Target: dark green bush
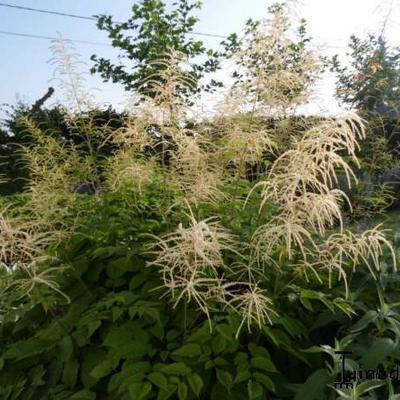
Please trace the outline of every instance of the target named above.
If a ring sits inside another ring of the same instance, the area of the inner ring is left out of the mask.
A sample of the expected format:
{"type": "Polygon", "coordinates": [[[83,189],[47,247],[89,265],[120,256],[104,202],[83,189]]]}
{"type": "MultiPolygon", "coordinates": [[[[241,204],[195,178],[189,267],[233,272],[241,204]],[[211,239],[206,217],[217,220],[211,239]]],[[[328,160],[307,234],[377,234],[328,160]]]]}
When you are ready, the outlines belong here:
{"type": "MultiPolygon", "coordinates": [[[[400,335],[399,294],[392,290],[399,278],[388,272],[384,262],[377,282],[366,272],[359,272],[352,277],[353,293],[348,301],[342,298],[342,285],[334,282],[332,289],[300,279],[293,283],[285,281],[285,267],[280,281],[270,282],[269,286],[276,286],[278,314],[273,325],[235,335],[239,322],[236,316],[227,310],[216,310],[210,322],[190,304],[181,303],[174,309],[161,288],[159,273],[145,265],[152,258],[146,247],[152,234],[161,235],[184,218],[179,206],[166,213],[177,196],[161,184],[152,184],[133,202],[133,193],[128,189],[118,193],[105,195],[100,199],[84,195],[79,204],[83,226],[72,238],[54,250],[59,264],[66,267],[65,273],[58,279],[62,292],[70,298],[70,303],[40,285],[35,286],[30,301],[22,302],[18,289],[3,307],[0,328],[0,399],[19,399],[194,399],[334,399],[336,394],[326,385],[337,380],[338,365],[333,362],[335,349],[354,351],[350,359],[366,368],[389,367],[400,361],[397,346],[400,335]]],[[[245,239],[251,223],[239,204],[226,202],[217,206],[225,224],[245,239]]],[[[201,213],[207,214],[213,206],[203,206],[201,213]]],[[[267,272],[266,285],[273,276],[267,272]]],[[[258,204],[249,204],[250,209],[257,209],[258,204]]]]}

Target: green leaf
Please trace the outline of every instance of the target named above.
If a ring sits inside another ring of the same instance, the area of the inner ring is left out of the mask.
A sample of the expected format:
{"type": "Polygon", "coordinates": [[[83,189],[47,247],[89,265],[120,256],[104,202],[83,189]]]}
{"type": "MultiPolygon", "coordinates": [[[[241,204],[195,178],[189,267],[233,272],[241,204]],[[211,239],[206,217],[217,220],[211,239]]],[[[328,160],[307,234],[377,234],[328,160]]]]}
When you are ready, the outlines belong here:
{"type": "Polygon", "coordinates": [[[141,400],[145,398],[151,391],[152,387],[151,383],[147,382],[136,382],[138,383],[134,383],[129,386],[129,393],[133,400],[141,400]]]}
{"type": "Polygon", "coordinates": [[[216,354],[223,352],[226,347],[226,339],[222,336],[218,335],[213,338],[212,345],[213,352],[216,354]]]}
{"type": "Polygon", "coordinates": [[[254,379],[258,382],[262,384],[265,388],[273,392],[275,392],[275,385],[271,378],[263,373],[255,372],[253,375],[254,379]]]}
{"type": "Polygon", "coordinates": [[[45,376],[46,371],[42,364],[40,364],[33,368],[29,373],[30,381],[31,381],[30,385],[33,386],[41,386],[45,384],[45,381],[43,380],[44,374],[45,376]]]}
{"type": "Polygon", "coordinates": [[[371,310],[364,314],[364,316],[352,327],[351,332],[355,332],[363,330],[365,328],[371,323],[375,322],[378,318],[378,314],[375,310],[371,310]]]}
{"type": "Polygon", "coordinates": [[[95,400],[96,398],[96,394],[88,390],[82,390],[69,397],[70,400],[95,400]]]}
{"type": "Polygon", "coordinates": [[[326,296],[324,293],[306,289],[301,289],[301,292],[302,300],[307,299],[311,299],[320,300],[329,310],[333,312],[334,310],[333,302],[326,298],[326,296]]]}
{"type": "Polygon", "coordinates": [[[267,326],[262,327],[262,331],[267,337],[275,346],[279,348],[281,343],[279,336],[276,334],[276,330],[267,326]]]}
{"type": "Polygon", "coordinates": [[[148,355],[151,350],[151,345],[137,340],[132,340],[125,343],[117,349],[113,348],[113,352],[114,356],[120,356],[121,358],[130,359],[141,357],[148,355]]]}
{"type": "Polygon", "coordinates": [[[137,289],[138,288],[148,280],[148,276],[142,273],[137,273],[130,281],[129,286],[129,290],[131,290],[132,291],[137,289]]]}
{"type": "Polygon", "coordinates": [[[62,381],[69,386],[72,387],[74,386],[77,380],[79,365],[77,359],[73,359],[68,361],[65,365],[62,377],[62,381]]]}
{"type": "Polygon", "coordinates": [[[311,303],[308,298],[302,297],[301,296],[300,300],[304,307],[309,311],[313,312],[312,304],[311,303]]]}
{"type": "Polygon", "coordinates": [[[235,383],[240,383],[244,381],[248,381],[251,377],[251,375],[250,371],[246,370],[245,370],[238,372],[238,373],[235,378],[235,383]]]}
{"type": "Polygon", "coordinates": [[[236,366],[237,364],[238,369],[243,369],[243,367],[248,368],[248,354],[243,352],[239,352],[235,355],[234,362],[236,366]]]}
{"type": "Polygon", "coordinates": [[[261,369],[270,372],[278,372],[275,366],[272,361],[268,358],[260,357],[255,357],[251,359],[251,366],[254,368],[261,369]]]}
{"type": "Polygon", "coordinates": [[[216,357],[214,360],[214,365],[217,366],[229,366],[230,364],[227,360],[221,357],[216,357]]]}
{"type": "Polygon", "coordinates": [[[82,355],[83,360],[81,364],[81,379],[83,384],[86,389],[90,388],[97,383],[98,379],[92,376],[91,373],[94,368],[102,363],[105,358],[107,353],[103,349],[93,346],[84,351],[82,355]]]}
{"type": "Polygon", "coordinates": [[[217,332],[221,334],[228,342],[234,343],[234,333],[232,327],[227,324],[218,324],[216,327],[217,332]]]}
{"type": "Polygon", "coordinates": [[[121,344],[129,342],[133,339],[134,332],[135,327],[128,323],[126,323],[120,326],[112,328],[107,335],[103,343],[106,346],[113,348],[119,349],[121,348],[121,344]]]}
{"type": "Polygon", "coordinates": [[[114,259],[109,263],[109,267],[119,269],[123,271],[132,271],[133,267],[132,266],[133,262],[125,255],[125,256],[118,258],[114,259]]]}
{"type": "Polygon", "coordinates": [[[357,384],[356,391],[357,395],[361,397],[364,394],[376,388],[383,386],[385,383],[385,381],[374,379],[375,380],[371,380],[363,382],[358,385],[357,384]]]}
{"type": "Polygon", "coordinates": [[[172,353],[173,356],[188,357],[196,357],[200,355],[202,353],[200,345],[194,343],[192,344],[188,344],[184,345],[172,353]]]}
{"type": "Polygon", "coordinates": [[[248,391],[248,396],[249,400],[256,400],[261,399],[263,395],[263,391],[262,386],[258,383],[251,380],[248,383],[247,387],[248,391]]]}
{"type": "Polygon", "coordinates": [[[166,390],[168,385],[168,381],[166,377],[161,373],[156,371],[157,372],[153,372],[147,376],[147,379],[156,386],[162,389],[166,390]]]}
{"type": "Polygon", "coordinates": [[[396,351],[396,345],[394,341],[389,338],[377,338],[368,349],[363,356],[360,361],[364,368],[368,369],[372,369],[377,368],[378,364],[382,362],[389,356],[396,351]]]}
{"type": "Polygon", "coordinates": [[[87,331],[87,338],[89,339],[94,333],[101,325],[101,321],[99,320],[95,320],[90,322],[86,325],[87,331]]]}
{"type": "Polygon", "coordinates": [[[124,309],[120,307],[113,307],[112,310],[112,321],[115,322],[123,315],[124,311],[124,309]]]}
{"type": "Polygon", "coordinates": [[[73,344],[72,340],[70,336],[64,336],[64,337],[61,342],[60,347],[61,345],[61,359],[65,362],[69,360],[72,354],[73,350],[73,344]]]}
{"type": "Polygon", "coordinates": [[[161,370],[166,374],[169,375],[187,375],[191,373],[191,369],[185,365],[186,364],[179,362],[181,363],[174,363],[167,365],[163,366],[161,370]]]}
{"type": "Polygon", "coordinates": [[[173,385],[169,385],[171,386],[166,390],[160,390],[157,397],[157,400],[167,400],[174,394],[177,389],[177,387],[173,385]]]}
{"type": "Polygon", "coordinates": [[[249,345],[249,349],[253,357],[260,357],[270,359],[270,355],[268,351],[268,350],[263,347],[257,345],[253,343],[250,343],[249,345]]]}
{"type": "Polygon", "coordinates": [[[8,350],[3,354],[3,358],[7,360],[8,359],[16,359],[16,361],[28,358],[38,354],[48,352],[54,347],[55,343],[41,340],[36,338],[32,338],[25,341],[20,341],[10,346],[8,350]]]}
{"type": "Polygon", "coordinates": [[[90,373],[90,376],[94,377],[92,378],[100,379],[109,374],[113,370],[113,366],[109,360],[106,360],[96,366],[90,373]]]}
{"type": "Polygon", "coordinates": [[[178,394],[179,400],[185,400],[187,399],[188,391],[187,385],[183,382],[179,382],[178,385],[178,394]]]}
{"type": "MultiPolygon", "coordinates": [[[[193,332],[190,336],[187,341],[199,343],[205,343],[209,341],[210,337],[209,327],[208,324],[203,324],[202,326],[193,332]]],[[[176,331],[171,331],[174,332],[174,335],[179,336],[180,333],[176,331]]]]}
{"type": "Polygon", "coordinates": [[[188,382],[192,390],[198,398],[200,396],[201,390],[203,386],[203,382],[201,377],[198,374],[194,373],[187,377],[188,382]]]}
{"type": "Polygon", "coordinates": [[[116,280],[116,279],[120,278],[124,275],[126,271],[122,268],[118,268],[117,265],[122,265],[125,260],[124,258],[122,259],[118,259],[111,262],[110,263],[106,268],[106,272],[109,278],[116,280]]]}
{"type": "Polygon", "coordinates": [[[48,366],[48,374],[46,378],[46,384],[50,387],[54,386],[59,382],[62,375],[63,370],[64,366],[64,362],[63,362],[59,359],[53,359],[53,360],[48,366]]]}
{"type": "Polygon", "coordinates": [[[294,398],[294,400],[320,400],[325,398],[325,394],[326,386],[329,381],[329,376],[326,370],[321,369],[316,371],[307,379],[305,383],[301,385],[294,398]]]}
{"type": "Polygon", "coordinates": [[[228,392],[230,390],[233,384],[233,378],[231,374],[229,372],[217,369],[216,373],[218,381],[224,386],[228,389],[228,392]]]}

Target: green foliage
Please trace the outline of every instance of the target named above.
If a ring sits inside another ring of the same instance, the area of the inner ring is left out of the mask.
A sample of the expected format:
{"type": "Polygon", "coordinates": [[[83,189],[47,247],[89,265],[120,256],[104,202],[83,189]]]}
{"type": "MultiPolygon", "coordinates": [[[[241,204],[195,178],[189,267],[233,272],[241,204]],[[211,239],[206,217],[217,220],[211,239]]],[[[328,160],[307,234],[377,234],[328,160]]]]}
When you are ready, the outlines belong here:
{"type": "MultiPolygon", "coordinates": [[[[0,229],[0,399],[112,399],[131,400],[307,399],[395,398],[399,389],[387,381],[358,379],[351,392],[333,386],[340,376],[339,350],[351,350],[347,367],[352,371],[367,368],[391,368],[400,362],[400,300],[395,258],[400,254],[398,232],[391,241],[379,224],[369,229],[346,225],[340,207],[347,199],[343,192],[333,186],[343,174],[349,186],[353,179],[358,141],[364,138],[363,121],[356,116],[307,121],[305,133],[298,132],[291,120],[269,120],[271,109],[285,112],[304,100],[316,66],[312,53],[303,53],[304,28],[300,28],[303,44],[294,44],[288,35],[288,14],[282,6],[272,7],[273,23],[267,33],[251,29],[247,87],[235,98],[236,86],[225,100],[221,116],[188,126],[187,108],[179,95],[188,82],[177,55],[145,65],[163,67],[146,81],[155,98],[144,100],[133,117],[128,116],[121,130],[97,124],[94,116],[80,112],[88,107],[79,76],[62,83],[69,94],[80,92],[64,119],[79,135],[80,143],[47,134],[29,117],[20,118],[35,141],[25,148],[31,174],[27,193],[13,198],[1,198],[0,229]],[[98,182],[104,178],[101,188],[93,193],[76,190],[80,181],[98,182]],[[260,38],[272,43],[277,62],[271,77],[269,49],[260,38]],[[259,55],[266,56],[261,80],[250,73],[259,66],[259,55]],[[244,115],[241,106],[251,104],[253,109],[244,115]],[[110,145],[110,153],[104,154],[105,143],[110,145]],[[261,127],[266,120],[272,127],[261,127]],[[263,89],[256,93],[250,87],[263,89]]],[[[181,1],[175,14],[165,14],[163,2],[144,1],[144,11],[134,5],[134,14],[153,21],[137,26],[145,45],[155,25],[171,34],[169,23],[183,16],[182,27],[192,26],[188,13],[197,6],[181,1]]],[[[62,42],[56,46],[58,68],[73,71],[73,61],[62,42]]],[[[120,31],[131,25],[113,26],[111,18],[102,20],[121,41],[120,31]]]]}
{"type": "Polygon", "coordinates": [[[356,194],[352,196],[355,216],[379,213],[393,204],[398,205],[397,196],[398,198],[397,182],[385,178],[386,173],[398,168],[399,122],[398,108],[399,104],[400,72],[400,54],[398,49],[389,47],[385,38],[382,34],[369,34],[367,38],[363,39],[351,35],[348,54],[350,61],[350,66],[344,66],[337,55],[331,60],[331,70],[337,74],[336,91],[336,96],[341,103],[360,111],[361,115],[367,122],[367,132],[366,139],[361,145],[360,151],[361,169],[359,174],[360,180],[356,194]]]}
{"type": "MultiPolygon", "coordinates": [[[[119,64],[115,65],[108,59],[94,55],[91,57],[95,64],[91,69],[92,73],[99,73],[104,80],[121,83],[129,91],[134,90],[140,93],[145,89],[142,85],[151,77],[157,75],[161,67],[157,64],[149,65],[150,61],[159,59],[172,51],[180,52],[190,60],[191,64],[188,72],[197,84],[191,88],[182,88],[183,94],[187,95],[197,92],[201,86],[199,81],[206,73],[215,71],[218,67],[217,53],[206,49],[201,40],[196,40],[187,37],[199,19],[193,15],[194,11],[201,8],[201,1],[180,0],[173,2],[173,9],[169,11],[164,1],[160,0],[142,0],[132,6],[132,15],[126,22],[120,23],[114,22],[111,16],[102,15],[98,17],[97,27],[101,30],[105,30],[112,41],[112,45],[120,51],[120,55],[125,59],[129,60],[129,64],[119,64]],[[205,55],[209,57],[202,63],[196,63],[193,58],[205,55]]],[[[146,91],[146,95],[155,95],[146,91]]],[[[218,84],[213,81],[212,85],[218,84]]]]}
{"type": "Polygon", "coordinates": [[[332,71],[336,72],[338,78],[336,88],[336,93],[339,100],[343,103],[360,110],[380,112],[382,113],[390,112],[398,107],[398,102],[400,86],[400,55],[397,49],[391,49],[382,35],[369,34],[366,39],[360,39],[353,35],[350,39],[348,56],[351,58],[351,65],[348,67],[343,66],[336,55],[332,61],[332,71]]]}
{"type": "MultiPolygon", "coordinates": [[[[239,321],[236,315],[228,310],[216,312],[210,322],[191,304],[179,304],[174,310],[160,290],[161,281],[157,271],[145,265],[153,258],[146,249],[152,234],[160,235],[184,217],[180,206],[167,213],[177,196],[159,184],[149,185],[138,198],[128,189],[100,198],[83,197],[80,202],[82,228],[56,248],[58,262],[68,267],[58,278],[62,290],[72,301],[68,304],[53,293],[39,290],[41,296],[21,302],[19,292],[15,300],[3,305],[0,327],[0,399],[198,399],[270,399],[310,399],[333,398],[333,390],[326,386],[337,378],[339,364],[329,361],[335,357],[333,348],[352,350],[351,362],[371,368],[381,365],[388,368],[400,360],[395,346],[400,337],[400,296],[393,290],[399,278],[384,263],[377,282],[363,271],[353,275],[354,295],[348,300],[341,298],[342,286],[334,281],[332,290],[315,281],[307,282],[299,278],[294,285],[288,281],[293,276],[288,268],[283,269],[278,281],[271,281],[273,274],[267,271],[264,284],[274,286],[279,316],[272,326],[265,326],[250,333],[242,331],[239,338],[235,337],[239,321]],[[351,335],[340,345],[335,345],[336,338],[351,335]],[[381,302],[376,305],[377,295],[381,302]]],[[[243,240],[251,231],[251,219],[238,203],[228,201],[217,206],[225,224],[242,233],[243,240]]],[[[384,396],[381,385],[365,388],[359,385],[357,391],[376,390],[384,396]]],[[[215,211],[215,205],[203,206],[201,212],[205,215],[215,211]]],[[[253,201],[248,208],[256,212],[259,203],[253,201]]]]}
{"type": "MultiPolygon", "coordinates": [[[[0,184],[0,194],[5,195],[12,195],[23,191],[29,180],[29,168],[26,164],[20,146],[31,146],[35,141],[28,129],[22,122],[22,118],[30,116],[32,122],[48,136],[56,139],[64,144],[73,144],[79,147],[82,154],[88,154],[90,150],[85,145],[85,139],[82,131],[79,127],[91,120],[93,130],[102,131],[106,129],[111,130],[117,130],[122,126],[125,115],[117,112],[111,108],[105,109],[96,109],[76,115],[76,125],[68,123],[67,116],[65,110],[59,106],[49,109],[44,109],[31,113],[28,106],[21,103],[7,110],[7,116],[1,125],[0,132],[0,175],[3,179],[0,184]]],[[[98,140],[93,140],[92,144],[99,160],[109,156],[115,151],[115,145],[108,143],[104,145],[98,140]]]]}

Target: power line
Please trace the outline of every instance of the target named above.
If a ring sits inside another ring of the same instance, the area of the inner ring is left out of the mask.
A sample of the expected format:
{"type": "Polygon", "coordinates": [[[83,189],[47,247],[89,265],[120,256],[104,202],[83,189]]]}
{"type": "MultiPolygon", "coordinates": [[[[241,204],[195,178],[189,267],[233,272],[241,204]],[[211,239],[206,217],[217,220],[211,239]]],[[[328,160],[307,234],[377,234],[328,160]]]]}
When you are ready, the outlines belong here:
{"type": "MultiPolygon", "coordinates": [[[[7,3],[0,2],[0,7],[5,7],[23,10],[33,12],[43,13],[48,14],[80,19],[97,21],[97,18],[92,16],[87,16],[47,10],[15,5],[7,3]]],[[[39,35],[27,34],[16,32],[0,31],[0,34],[33,38],[41,39],[54,40],[58,38],[52,37],[39,35]]],[[[83,40],[64,39],[71,42],[104,46],[111,46],[110,44],[104,43],[87,41],[83,40]]],[[[228,37],[227,36],[215,34],[200,32],[188,32],[188,35],[200,35],[204,36],[220,38],[224,39],[228,37]]],[[[323,47],[335,49],[343,49],[347,47],[335,46],[327,46],[323,46],[323,47]]],[[[122,23],[120,22],[116,21],[118,23],[122,23]]]]}
{"type": "MultiPolygon", "coordinates": [[[[0,34],[11,36],[14,36],[28,38],[48,40],[57,40],[61,38],[57,37],[47,36],[42,35],[30,34],[18,32],[4,31],[0,30],[0,34]]],[[[79,43],[93,45],[112,47],[110,44],[99,42],[90,41],[73,39],[65,38],[62,39],[64,40],[73,43],[79,43]]],[[[333,49],[347,49],[347,47],[341,46],[321,45],[320,47],[324,48],[333,49]]]]}
{"type": "MultiPolygon", "coordinates": [[[[65,17],[81,19],[86,20],[97,21],[97,18],[93,16],[87,16],[75,14],[66,13],[62,12],[48,10],[29,7],[15,5],[7,3],[0,2],[0,6],[3,7],[17,9],[27,11],[47,14],[61,16],[65,17]]],[[[188,34],[220,38],[224,39],[228,37],[227,36],[215,34],[200,32],[189,32],[188,34]]],[[[118,23],[122,23],[117,21],[116,21],[118,23]]]]}
{"type": "MultiPolygon", "coordinates": [[[[0,30],[0,34],[11,36],[15,36],[27,38],[41,39],[48,40],[57,40],[60,38],[55,37],[39,35],[16,32],[4,31],[0,30]]],[[[63,38],[63,40],[70,42],[80,43],[94,45],[106,46],[110,46],[111,45],[105,43],[80,40],[69,39],[63,38]]]]}
{"type": "Polygon", "coordinates": [[[42,13],[55,15],[74,18],[82,19],[87,20],[96,20],[96,17],[78,15],[76,14],[72,14],[54,11],[47,10],[28,7],[15,5],[6,3],[0,2],[0,6],[3,7],[12,8],[27,11],[42,13]]]}

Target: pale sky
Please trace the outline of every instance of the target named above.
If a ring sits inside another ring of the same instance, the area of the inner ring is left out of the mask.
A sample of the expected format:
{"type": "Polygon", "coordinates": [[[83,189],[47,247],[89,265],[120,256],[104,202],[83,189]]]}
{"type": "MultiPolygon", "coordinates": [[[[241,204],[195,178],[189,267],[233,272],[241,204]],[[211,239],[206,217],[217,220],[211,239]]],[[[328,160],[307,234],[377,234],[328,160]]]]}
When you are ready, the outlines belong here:
{"type": "MultiPolygon", "coordinates": [[[[300,0],[298,15],[308,20],[308,30],[320,52],[325,55],[344,54],[350,34],[364,35],[369,31],[379,31],[386,16],[392,8],[389,20],[386,27],[386,35],[391,45],[400,46],[400,0],[300,0]]],[[[55,85],[50,81],[53,75],[53,68],[47,61],[52,57],[48,40],[9,36],[0,33],[0,72],[1,80],[0,103],[15,104],[17,97],[31,104],[45,93],[49,85],[55,85]]],[[[64,38],[109,43],[105,33],[98,31],[94,21],[82,20],[0,7],[0,31],[47,36],[56,36],[59,32],[64,38]]],[[[257,19],[265,16],[267,7],[274,2],[270,0],[203,0],[203,8],[198,14],[200,20],[194,31],[223,35],[241,31],[245,21],[249,18],[257,19]]],[[[125,20],[130,14],[130,8],[135,0],[56,0],[5,0],[0,2],[16,5],[89,16],[104,13],[114,15],[116,20],[125,20]]],[[[88,76],[87,84],[89,88],[97,88],[96,95],[98,103],[110,103],[118,107],[127,96],[119,85],[102,83],[99,78],[88,76]]],[[[326,75],[319,85],[316,98],[311,107],[312,111],[336,113],[339,109],[333,95],[333,77],[326,75]]],[[[75,43],[75,47],[81,58],[87,64],[79,68],[88,70],[91,64],[90,57],[93,53],[115,59],[117,53],[113,47],[75,43]]],[[[200,37],[208,47],[217,48],[220,41],[218,38],[200,37]]]]}

